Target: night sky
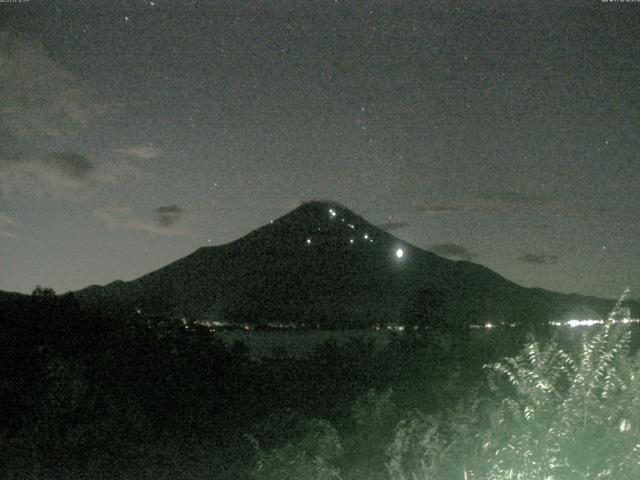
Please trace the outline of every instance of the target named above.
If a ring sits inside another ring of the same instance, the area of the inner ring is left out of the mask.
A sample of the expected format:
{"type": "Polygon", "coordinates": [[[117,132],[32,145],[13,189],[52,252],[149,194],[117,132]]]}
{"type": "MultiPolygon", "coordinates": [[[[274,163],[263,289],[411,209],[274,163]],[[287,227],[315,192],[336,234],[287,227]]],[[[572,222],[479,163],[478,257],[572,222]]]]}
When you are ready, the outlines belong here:
{"type": "Polygon", "coordinates": [[[311,1],[30,1],[0,3],[0,289],[30,293],[36,284],[52,287],[59,293],[119,279],[130,280],[188,254],[201,246],[230,242],[311,199],[333,199],[404,240],[447,257],[481,263],[519,284],[617,298],[628,285],[636,297],[640,291],[640,3],[585,1],[311,1]]]}

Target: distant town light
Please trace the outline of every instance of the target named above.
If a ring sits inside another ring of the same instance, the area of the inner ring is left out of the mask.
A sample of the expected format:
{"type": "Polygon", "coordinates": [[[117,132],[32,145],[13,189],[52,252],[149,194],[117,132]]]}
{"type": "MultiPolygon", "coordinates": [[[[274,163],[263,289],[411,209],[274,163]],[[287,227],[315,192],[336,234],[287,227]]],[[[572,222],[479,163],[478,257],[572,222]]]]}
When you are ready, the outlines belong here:
{"type": "Polygon", "coordinates": [[[402,248],[398,248],[395,253],[397,258],[399,258],[399,259],[404,257],[404,250],[402,248]]]}
{"type": "Polygon", "coordinates": [[[369,235],[368,234],[364,234],[364,238],[366,241],[369,237],[369,235]]]}
{"type": "Polygon", "coordinates": [[[593,326],[598,324],[602,324],[605,323],[601,320],[591,319],[582,320],[578,319],[571,319],[566,322],[566,323],[569,327],[574,328],[580,326],[593,326]]]}
{"type": "Polygon", "coordinates": [[[307,238],[306,240],[306,244],[309,245],[311,245],[312,241],[311,238],[307,238]]]}
{"type": "Polygon", "coordinates": [[[332,218],[335,218],[337,214],[335,210],[333,209],[329,209],[329,213],[332,218]]]}
{"type": "Polygon", "coordinates": [[[350,241],[350,244],[352,244],[354,243],[354,239],[350,239],[349,243],[350,241]]]}

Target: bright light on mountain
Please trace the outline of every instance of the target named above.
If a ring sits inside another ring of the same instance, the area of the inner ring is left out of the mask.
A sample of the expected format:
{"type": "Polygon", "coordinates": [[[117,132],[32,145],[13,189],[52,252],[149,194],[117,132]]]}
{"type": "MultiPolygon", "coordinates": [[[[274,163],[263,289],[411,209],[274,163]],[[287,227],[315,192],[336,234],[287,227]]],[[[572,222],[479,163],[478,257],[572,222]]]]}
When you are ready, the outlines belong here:
{"type": "Polygon", "coordinates": [[[397,258],[403,258],[404,254],[404,250],[402,248],[398,248],[395,253],[397,258]]]}

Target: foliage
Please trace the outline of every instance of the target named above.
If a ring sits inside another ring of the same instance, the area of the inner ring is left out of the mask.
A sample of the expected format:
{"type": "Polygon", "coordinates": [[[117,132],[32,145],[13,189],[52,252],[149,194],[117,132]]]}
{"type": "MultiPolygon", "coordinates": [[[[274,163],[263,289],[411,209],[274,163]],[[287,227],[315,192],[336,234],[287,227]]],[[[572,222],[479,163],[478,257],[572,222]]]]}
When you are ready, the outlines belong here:
{"type": "Polygon", "coordinates": [[[32,292],[32,296],[36,297],[51,298],[55,297],[56,296],[55,292],[52,288],[48,287],[43,287],[39,285],[36,285],[36,286],[32,292]]]}
{"type": "Polygon", "coordinates": [[[640,366],[637,355],[629,356],[630,332],[628,328],[609,322],[593,335],[584,335],[577,352],[571,354],[554,344],[544,347],[532,340],[521,355],[490,366],[496,377],[490,377],[491,385],[496,392],[502,392],[498,380],[506,380],[506,394],[492,418],[493,424],[484,445],[487,468],[480,478],[496,479],[511,478],[615,479],[638,478],[640,474],[640,366]]]}
{"type": "Polygon", "coordinates": [[[416,411],[410,418],[402,420],[396,427],[394,438],[387,448],[389,459],[387,466],[391,479],[398,480],[417,479],[419,475],[423,478],[432,478],[439,474],[440,467],[450,455],[451,444],[442,440],[441,425],[437,418],[416,411]]]}
{"type": "Polygon", "coordinates": [[[324,480],[341,479],[339,469],[335,466],[335,462],[343,452],[343,448],[336,430],[328,421],[312,419],[297,424],[300,431],[297,436],[288,440],[284,445],[270,449],[264,449],[256,439],[252,438],[256,451],[256,459],[254,467],[250,473],[251,478],[258,480],[297,480],[301,479],[316,480],[324,480]]]}
{"type": "Polygon", "coordinates": [[[622,298],[601,330],[589,335],[585,333],[576,349],[568,352],[553,343],[544,348],[537,341],[531,341],[520,355],[488,367],[498,378],[489,378],[494,391],[501,392],[496,379],[506,380],[507,390],[493,418],[494,424],[485,443],[487,471],[483,473],[482,478],[545,478],[588,479],[613,478],[617,479],[636,478],[640,475],[640,409],[640,384],[638,355],[630,355],[630,330],[626,326],[612,322],[618,317],[622,298]]]}
{"type": "Polygon", "coordinates": [[[631,335],[629,327],[617,321],[622,299],[603,326],[592,334],[585,333],[573,347],[564,348],[554,341],[545,344],[531,337],[519,354],[485,366],[490,393],[483,400],[470,398],[460,403],[460,407],[430,415],[415,412],[398,424],[393,442],[387,448],[389,473],[393,480],[462,479],[502,480],[511,479],[541,480],[628,479],[640,478],[640,361],[637,353],[633,354],[630,347],[631,335]]]}
{"type": "Polygon", "coordinates": [[[447,410],[431,414],[425,414],[417,409],[398,423],[394,431],[393,441],[388,444],[386,451],[388,460],[387,467],[390,480],[419,480],[467,478],[468,471],[476,459],[477,445],[483,422],[481,402],[469,400],[459,402],[447,410]]]}
{"type": "Polygon", "coordinates": [[[372,389],[357,399],[352,406],[350,419],[347,423],[347,428],[343,429],[343,443],[345,447],[345,454],[341,463],[344,471],[350,473],[350,478],[366,478],[372,480],[384,477],[385,469],[385,447],[393,437],[393,430],[400,417],[400,412],[394,400],[394,391],[389,388],[381,392],[372,389]]]}
{"type": "Polygon", "coordinates": [[[431,336],[419,332],[396,337],[382,349],[366,341],[321,344],[307,357],[280,356],[256,359],[242,343],[229,346],[206,328],[139,315],[107,317],[80,308],[71,295],[50,297],[26,297],[6,305],[0,323],[0,404],[0,476],[4,478],[219,478],[350,480],[383,480],[640,479],[640,361],[632,351],[628,327],[610,322],[589,335],[550,342],[538,335],[525,341],[524,332],[508,328],[474,333],[446,350],[431,336]]]}

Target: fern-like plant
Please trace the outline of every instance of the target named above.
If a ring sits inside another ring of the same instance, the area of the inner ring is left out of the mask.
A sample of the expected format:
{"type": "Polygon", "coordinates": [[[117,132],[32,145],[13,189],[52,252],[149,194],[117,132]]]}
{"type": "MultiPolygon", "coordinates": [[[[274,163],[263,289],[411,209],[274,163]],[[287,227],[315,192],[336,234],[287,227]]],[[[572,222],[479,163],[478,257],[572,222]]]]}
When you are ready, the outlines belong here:
{"type": "Polygon", "coordinates": [[[640,363],[637,355],[630,356],[630,328],[615,321],[620,311],[624,295],[604,325],[594,334],[584,334],[576,351],[567,352],[554,343],[543,348],[537,341],[530,341],[521,354],[487,367],[492,373],[489,377],[491,389],[502,398],[492,417],[493,426],[487,434],[483,444],[484,467],[475,472],[475,477],[489,480],[520,479],[609,479],[623,480],[640,478],[640,363]]]}
{"type": "Polygon", "coordinates": [[[632,355],[630,344],[630,327],[620,322],[624,295],[618,302],[606,322],[595,331],[585,333],[577,342],[566,348],[555,342],[544,344],[531,337],[518,355],[485,367],[489,389],[492,393],[488,398],[478,398],[438,414],[426,416],[417,412],[398,424],[394,440],[387,448],[389,473],[392,480],[634,480],[640,478],[640,361],[638,354],[632,355]]]}

